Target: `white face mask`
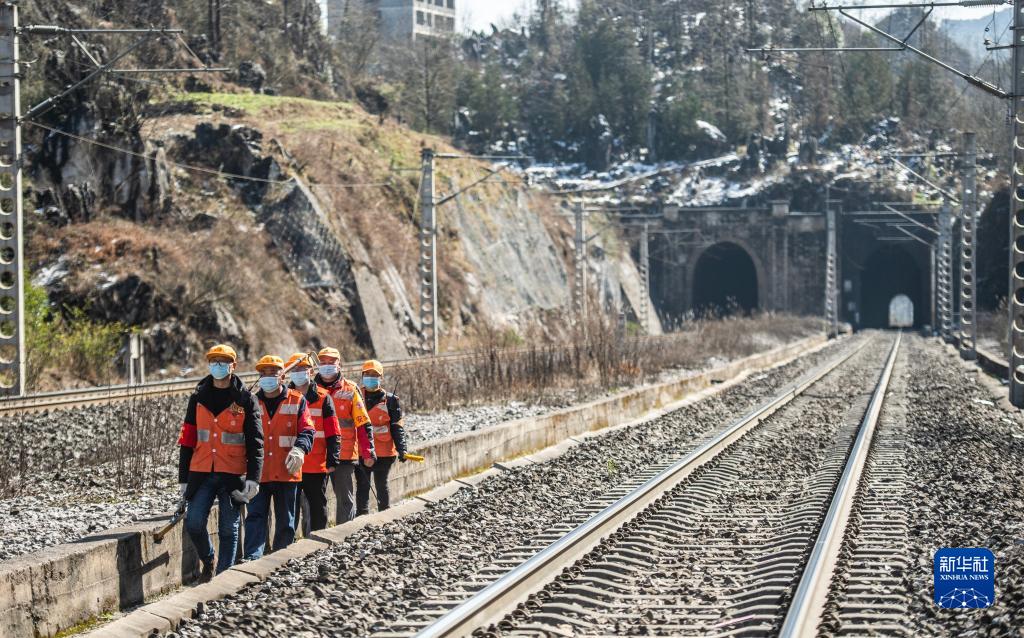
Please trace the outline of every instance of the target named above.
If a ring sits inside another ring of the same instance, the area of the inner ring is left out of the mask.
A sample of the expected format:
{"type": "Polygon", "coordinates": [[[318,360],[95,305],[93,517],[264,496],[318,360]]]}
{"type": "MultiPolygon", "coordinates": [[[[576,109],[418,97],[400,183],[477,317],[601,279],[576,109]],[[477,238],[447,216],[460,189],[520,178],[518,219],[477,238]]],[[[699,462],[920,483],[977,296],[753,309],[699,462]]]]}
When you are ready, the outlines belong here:
{"type": "Polygon", "coordinates": [[[265,392],[272,392],[276,390],[280,387],[280,382],[277,376],[265,376],[259,378],[259,387],[265,392]]]}
{"type": "Polygon", "coordinates": [[[323,378],[328,379],[332,379],[339,374],[339,370],[337,365],[333,364],[323,364],[319,366],[319,373],[323,378]]]}
{"type": "Polygon", "coordinates": [[[292,372],[290,374],[290,379],[293,385],[300,387],[308,384],[309,380],[309,373],[305,370],[300,371],[292,372]]]}

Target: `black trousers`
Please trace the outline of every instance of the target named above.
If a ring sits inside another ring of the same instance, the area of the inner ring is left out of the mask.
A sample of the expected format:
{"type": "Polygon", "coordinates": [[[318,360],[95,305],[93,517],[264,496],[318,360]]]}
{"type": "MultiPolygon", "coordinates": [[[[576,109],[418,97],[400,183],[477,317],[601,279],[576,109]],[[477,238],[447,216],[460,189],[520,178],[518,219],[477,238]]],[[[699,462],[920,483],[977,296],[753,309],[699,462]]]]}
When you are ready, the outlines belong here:
{"type": "Polygon", "coordinates": [[[370,479],[372,475],[376,496],[378,512],[388,509],[390,505],[390,497],[388,483],[389,473],[397,457],[379,457],[371,468],[364,467],[361,460],[357,470],[357,515],[369,514],[370,479]]]}
{"type": "Polygon", "coordinates": [[[305,536],[308,536],[309,532],[325,529],[328,521],[327,497],[328,473],[303,473],[300,490],[302,498],[298,499],[298,508],[302,513],[302,529],[305,536]]]}

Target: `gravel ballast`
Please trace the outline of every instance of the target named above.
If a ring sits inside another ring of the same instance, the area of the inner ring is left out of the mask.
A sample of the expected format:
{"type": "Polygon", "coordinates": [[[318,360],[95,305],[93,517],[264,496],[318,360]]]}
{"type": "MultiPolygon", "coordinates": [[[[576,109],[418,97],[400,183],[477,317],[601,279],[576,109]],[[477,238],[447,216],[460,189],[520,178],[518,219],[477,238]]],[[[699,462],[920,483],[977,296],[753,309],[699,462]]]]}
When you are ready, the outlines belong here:
{"type": "Polygon", "coordinates": [[[998,407],[974,364],[964,364],[950,350],[911,336],[896,371],[893,388],[904,396],[886,406],[876,440],[873,463],[877,466],[889,463],[896,468],[869,467],[868,482],[862,485],[862,504],[883,489],[890,490],[891,499],[876,505],[893,524],[881,551],[872,551],[872,529],[862,521],[866,516],[856,517],[845,539],[851,553],[845,553],[842,570],[856,569],[860,579],[846,576],[833,584],[823,631],[845,635],[868,635],[882,630],[875,625],[895,625],[904,636],[1024,636],[1024,419],[998,407]],[[933,600],[934,553],[944,547],[983,547],[995,554],[995,603],[987,609],[940,609],[933,600]],[[872,473],[882,475],[882,481],[871,484],[872,473]],[[857,613],[857,608],[867,608],[868,614],[857,613]],[[895,476],[900,484],[892,491],[895,476]],[[863,547],[868,559],[857,552],[863,547]]]}

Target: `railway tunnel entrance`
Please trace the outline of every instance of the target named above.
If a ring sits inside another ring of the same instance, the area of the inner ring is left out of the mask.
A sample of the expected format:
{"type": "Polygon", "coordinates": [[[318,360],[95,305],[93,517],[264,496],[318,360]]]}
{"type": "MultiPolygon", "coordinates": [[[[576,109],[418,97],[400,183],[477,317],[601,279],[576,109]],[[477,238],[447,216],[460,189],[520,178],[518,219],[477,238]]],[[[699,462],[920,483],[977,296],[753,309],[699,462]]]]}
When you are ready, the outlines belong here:
{"type": "Polygon", "coordinates": [[[922,283],[922,273],[915,258],[903,248],[896,246],[881,246],[871,253],[862,270],[860,291],[862,312],[860,326],[864,328],[890,328],[890,305],[896,297],[903,295],[910,301],[913,327],[919,327],[927,321],[927,311],[926,295],[922,283]]]}
{"type": "Polygon", "coordinates": [[[757,272],[753,259],[741,246],[730,242],[721,242],[708,248],[701,253],[694,270],[693,289],[693,308],[697,315],[715,314],[719,316],[740,313],[745,314],[757,309],[759,305],[757,272]]]}

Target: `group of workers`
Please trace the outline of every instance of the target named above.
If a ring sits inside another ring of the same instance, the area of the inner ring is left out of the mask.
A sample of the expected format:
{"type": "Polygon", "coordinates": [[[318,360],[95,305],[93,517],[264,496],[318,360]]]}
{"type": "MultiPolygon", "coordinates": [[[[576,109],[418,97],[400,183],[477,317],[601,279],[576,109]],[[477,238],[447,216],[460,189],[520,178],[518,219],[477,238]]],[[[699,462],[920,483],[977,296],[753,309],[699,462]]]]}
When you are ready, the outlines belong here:
{"type": "Polygon", "coordinates": [[[243,561],[261,558],[267,545],[271,505],[274,513],[273,552],[294,542],[300,510],[306,532],[325,528],[328,521],[328,484],[332,483],[337,502],[336,519],[338,525],[368,512],[372,479],[379,511],[389,508],[388,475],[395,460],[405,462],[407,450],[399,397],[383,389],[384,368],[378,360],[365,361],[358,383],[341,375],[339,350],[327,347],[319,351],[316,362],[306,353],[295,353],[287,362],[275,355],[264,355],[256,364],[258,391],[253,394],[235,373],[238,363],[236,351],[228,345],[215,345],[206,354],[210,371],[190,397],[179,439],[180,506],[185,508],[185,526],[202,562],[201,582],[233,566],[236,557],[242,506],[247,505],[244,527],[243,561]],[[207,525],[214,502],[219,503],[218,522],[219,546],[216,560],[207,525]]]}

